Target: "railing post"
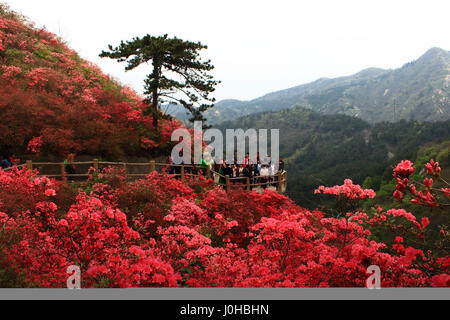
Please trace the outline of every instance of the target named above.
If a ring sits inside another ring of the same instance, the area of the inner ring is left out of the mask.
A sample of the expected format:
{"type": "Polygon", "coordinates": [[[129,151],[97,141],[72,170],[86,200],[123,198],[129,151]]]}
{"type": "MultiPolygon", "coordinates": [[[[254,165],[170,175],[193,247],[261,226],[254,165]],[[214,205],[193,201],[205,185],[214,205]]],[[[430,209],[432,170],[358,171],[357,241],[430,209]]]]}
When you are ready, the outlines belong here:
{"type": "Polygon", "coordinates": [[[156,167],[155,160],[151,160],[150,163],[150,172],[152,172],[156,170],[156,167]]]}
{"type": "Polygon", "coordinates": [[[230,180],[229,176],[226,176],[226,190],[227,192],[230,191],[230,180]]]}
{"type": "Polygon", "coordinates": [[[209,165],[206,167],[206,177],[207,179],[211,179],[211,169],[209,165]]]}
{"type": "Polygon", "coordinates": [[[287,171],[285,171],[284,174],[284,189],[286,192],[287,188],[287,171]]]}
{"type": "Polygon", "coordinates": [[[282,193],[282,174],[279,170],[277,174],[278,185],[277,183],[277,188],[279,193],[282,193]]]}
{"type": "Polygon", "coordinates": [[[95,170],[98,171],[99,167],[99,161],[98,159],[94,159],[93,161],[93,165],[95,170]]]}
{"type": "Polygon", "coordinates": [[[127,164],[125,163],[121,164],[123,165],[124,175],[125,173],[125,178],[127,178],[127,164]]]}
{"type": "Polygon", "coordinates": [[[181,179],[183,180],[185,177],[185,169],[183,165],[181,167],[181,179]]]}
{"type": "Polygon", "coordinates": [[[250,183],[250,179],[248,176],[246,179],[246,187],[249,192],[251,189],[250,183]]]}
{"type": "Polygon", "coordinates": [[[63,163],[61,163],[61,174],[62,180],[65,180],[66,176],[65,171],[65,164],[63,163]]]}
{"type": "Polygon", "coordinates": [[[26,166],[29,170],[33,170],[33,167],[32,160],[27,160],[26,162],[26,166]]]}

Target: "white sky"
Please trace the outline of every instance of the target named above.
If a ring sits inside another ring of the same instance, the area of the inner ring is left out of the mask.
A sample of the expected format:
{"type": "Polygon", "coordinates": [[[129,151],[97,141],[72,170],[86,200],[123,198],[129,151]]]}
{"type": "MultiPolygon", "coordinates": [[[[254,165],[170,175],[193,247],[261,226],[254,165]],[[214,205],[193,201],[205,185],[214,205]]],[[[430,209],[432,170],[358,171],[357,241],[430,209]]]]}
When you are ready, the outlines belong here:
{"type": "Polygon", "coordinates": [[[126,1],[110,0],[4,0],[15,10],[27,16],[39,26],[46,26],[48,30],[61,36],[83,57],[98,64],[103,70],[142,93],[143,80],[151,68],[143,68],[125,73],[123,65],[109,59],[102,59],[97,56],[109,44],[116,45],[135,36],[169,34],[186,40],[199,41],[209,46],[204,54],[205,58],[210,58],[216,67],[212,75],[223,82],[217,88],[215,96],[218,100],[231,98],[249,100],[274,91],[313,81],[321,77],[335,77],[353,74],[367,67],[396,68],[418,57],[431,47],[439,47],[450,50],[450,1],[446,0],[306,0],[291,1],[287,0],[229,0],[225,1],[209,0],[130,0],[126,1]]]}

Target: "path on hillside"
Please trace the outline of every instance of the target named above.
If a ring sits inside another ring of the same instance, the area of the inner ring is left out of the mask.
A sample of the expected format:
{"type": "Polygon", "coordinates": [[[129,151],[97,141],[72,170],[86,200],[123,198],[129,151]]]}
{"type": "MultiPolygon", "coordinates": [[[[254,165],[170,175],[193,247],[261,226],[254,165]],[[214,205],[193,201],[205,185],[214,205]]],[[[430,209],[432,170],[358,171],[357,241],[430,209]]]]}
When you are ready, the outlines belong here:
{"type": "MultiPolygon", "coordinates": [[[[57,179],[59,178],[67,181],[78,182],[87,180],[90,175],[89,170],[92,168],[98,170],[105,167],[121,167],[128,180],[142,179],[150,173],[156,171],[162,173],[171,170],[178,172],[169,175],[183,179],[190,174],[189,172],[195,170],[199,170],[198,166],[190,165],[179,165],[163,163],[158,163],[154,160],[144,163],[135,163],[115,162],[101,161],[97,159],[90,161],[69,163],[73,167],[75,172],[84,172],[82,173],[67,174],[66,169],[67,163],[63,162],[35,162],[28,160],[23,164],[6,169],[5,172],[14,168],[21,168],[25,167],[31,170],[35,169],[39,169],[39,175],[57,179]]],[[[241,189],[262,192],[264,188],[282,193],[285,193],[287,188],[287,171],[279,172],[276,175],[271,177],[270,181],[264,182],[260,182],[262,178],[266,181],[266,177],[256,176],[251,178],[245,177],[228,177],[214,171],[207,167],[204,176],[213,178],[214,183],[223,187],[228,191],[236,188],[241,189]],[[219,183],[221,178],[226,183],[219,183]]]]}

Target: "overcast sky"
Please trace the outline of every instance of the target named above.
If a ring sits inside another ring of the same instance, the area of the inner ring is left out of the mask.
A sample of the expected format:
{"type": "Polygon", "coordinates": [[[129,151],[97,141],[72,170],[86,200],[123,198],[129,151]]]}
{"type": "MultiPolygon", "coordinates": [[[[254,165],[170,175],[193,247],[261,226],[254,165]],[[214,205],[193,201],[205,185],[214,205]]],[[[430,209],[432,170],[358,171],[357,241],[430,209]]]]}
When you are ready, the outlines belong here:
{"type": "Polygon", "coordinates": [[[213,74],[221,83],[217,88],[215,96],[218,100],[231,98],[249,100],[274,91],[313,81],[322,77],[335,77],[353,74],[367,67],[396,68],[417,58],[432,46],[450,50],[449,22],[450,0],[376,0],[310,0],[306,1],[270,0],[229,0],[225,1],[207,0],[130,0],[126,1],[108,0],[5,0],[13,9],[27,16],[39,26],[46,26],[49,31],[61,36],[83,57],[98,64],[102,69],[142,93],[142,80],[150,70],[150,66],[125,73],[123,65],[108,59],[99,59],[98,54],[110,44],[116,45],[122,40],[128,40],[135,36],[169,34],[186,40],[199,41],[209,46],[204,54],[216,67],[213,74]]]}

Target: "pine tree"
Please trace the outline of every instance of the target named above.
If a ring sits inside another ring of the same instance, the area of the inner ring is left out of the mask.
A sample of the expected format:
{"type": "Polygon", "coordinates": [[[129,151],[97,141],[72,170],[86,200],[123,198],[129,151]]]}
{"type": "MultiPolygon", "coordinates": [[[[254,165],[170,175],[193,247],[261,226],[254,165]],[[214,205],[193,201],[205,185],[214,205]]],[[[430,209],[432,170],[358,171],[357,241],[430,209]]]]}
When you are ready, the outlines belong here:
{"type": "Polygon", "coordinates": [[[109,44],[109,51],[102,51],[99,57],[106,57],[127,63],[125,70],[130,71],[144,63],[152,62],[153,72],[146,77],[144,86],[147,106],[146,113],[153,115],[153,124],[156,128],[161,115],[160,106],[166,103],[173,104],[180,104],[190,112],[191,116],[190,121],[205,121],[202,112],[214,106],[215,99],[210,97],[219,81],[215,81],[207,72],[214,68],[210,61],[201,61],[199,51],[208,47],[198,42],[191,42],[176,38],[170,38],[166,35],[157,37],[147,35],[142,38],[137,37],[130,41],[121,41],[120,45],[114,48],[109,44]],[[175,76],[169,79],[169,75],[175,76]]]}

